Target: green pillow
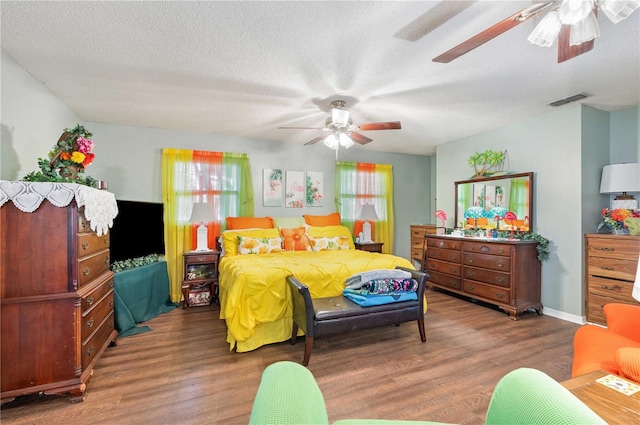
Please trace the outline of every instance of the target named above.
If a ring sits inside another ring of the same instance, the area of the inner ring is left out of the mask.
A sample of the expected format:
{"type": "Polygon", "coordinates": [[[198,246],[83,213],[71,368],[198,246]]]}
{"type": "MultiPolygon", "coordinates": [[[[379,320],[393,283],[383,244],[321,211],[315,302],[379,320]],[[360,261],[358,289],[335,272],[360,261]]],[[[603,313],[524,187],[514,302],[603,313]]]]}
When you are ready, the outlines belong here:
{"type": "Polygon", "coordinates": [[[274,227],[283,228],[295,228],[302,227],[305,223],[303,216],[296,216],[294,217],[272,217],[274,227]]]}

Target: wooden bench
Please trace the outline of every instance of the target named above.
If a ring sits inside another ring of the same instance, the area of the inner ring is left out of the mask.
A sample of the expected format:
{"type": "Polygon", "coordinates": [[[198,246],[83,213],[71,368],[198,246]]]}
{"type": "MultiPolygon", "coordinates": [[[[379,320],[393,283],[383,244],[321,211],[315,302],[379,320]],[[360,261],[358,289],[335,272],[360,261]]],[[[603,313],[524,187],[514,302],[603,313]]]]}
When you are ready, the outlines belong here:
{"type": "Polygon", "coordinates": [[[413,278],[418,281],[417,300],[399,302],[367,307],[363,307],[341,295],[330,297],[312,299],[308,287],[299,281],[293,276],[288,276],[287,281],[291,288],[293,303],[293,326],[291,344],[295,344],[299,327],[305,334],[305,351],[302,365],[307,366],[309,361],[314,339],[316,337],[356,330],[383,326],[416,320],[422,343],[426,341],[424,322],[424,293],[428,274],[419,271],[396,267],[411,273],[413,278]]]}

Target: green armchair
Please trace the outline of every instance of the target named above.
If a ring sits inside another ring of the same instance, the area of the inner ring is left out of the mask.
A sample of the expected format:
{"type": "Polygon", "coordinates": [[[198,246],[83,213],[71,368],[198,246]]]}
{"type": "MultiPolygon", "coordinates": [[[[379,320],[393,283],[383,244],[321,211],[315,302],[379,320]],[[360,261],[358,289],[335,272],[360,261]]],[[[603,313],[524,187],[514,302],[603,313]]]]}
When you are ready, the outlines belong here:
{"type": "MultiPolygon", "coordinates": [[[[486,424],[522,425],[541,424],[559,424],[568,425],[607,424],[603,420],[560,384],[542,372],[534,369],[522,368],[509,373],[498,382],[491,398],[486,417],[486,424]]],[[[293,362],[283,361],[272,364],[265,369],[258,389],[249,421],[250,425],[260,425],[329,424],[328,417],[323,396],[311,372],[303,366],[293,362]]],[[[375,424],[379,425],[442,424],[435,422],[398,421],[375,419],[346,419],[336,421],[334,425],[356,425],[375,424]]]]}

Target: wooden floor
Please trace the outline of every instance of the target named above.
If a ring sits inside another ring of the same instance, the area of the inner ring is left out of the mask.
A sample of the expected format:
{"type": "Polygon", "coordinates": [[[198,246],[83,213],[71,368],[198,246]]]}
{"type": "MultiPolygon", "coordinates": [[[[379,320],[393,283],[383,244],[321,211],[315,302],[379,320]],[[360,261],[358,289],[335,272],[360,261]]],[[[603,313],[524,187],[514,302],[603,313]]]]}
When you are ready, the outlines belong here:
{"type": "MultiPolygon", "coordinates": [[[[323,392],[330,421],[347,418],[373,418],[438,421],[465,424],[482,424],[494,385],[504,374],[521,366],[541,369],[559,382],[570,378],[573,335],[578,325],[550,317],[526,313],[517,321],[512,321],[502,311],[429,290],[427,294],[429,309],[426,316],[427,343],[421,343],[416,323],[411,323],[316,339],[309,366],[323,392]]],[[[23,397],[3,406],[0,415],[2,425],[15,424],[247,424],[262,371],[267,365],[280,360],[302,361],[304,345],[302,339],[293,347],[287,342],[266,346],[249,353],[232,353],[225,342],[226,332],[224,322],[218,319],[218,306],[174,310],[146,322],[153,331],[119,339],[118,346],[109,348],[96,366],[83,403],[71,404],[65,397],[36,395],[23,397]]]]}

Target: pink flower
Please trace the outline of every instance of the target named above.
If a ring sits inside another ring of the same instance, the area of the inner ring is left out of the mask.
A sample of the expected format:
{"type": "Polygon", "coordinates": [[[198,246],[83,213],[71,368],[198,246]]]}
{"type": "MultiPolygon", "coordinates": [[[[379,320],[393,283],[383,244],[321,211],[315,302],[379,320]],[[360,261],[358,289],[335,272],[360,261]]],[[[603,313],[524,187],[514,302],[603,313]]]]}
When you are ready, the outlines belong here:
{"type": "Polygon", "coordinates": [[[81,136],[76,139],[76,142],[78,146],[78,151],[82,153],[90,153],[92,149],[93,145],[92,141],[81,136]]]}

